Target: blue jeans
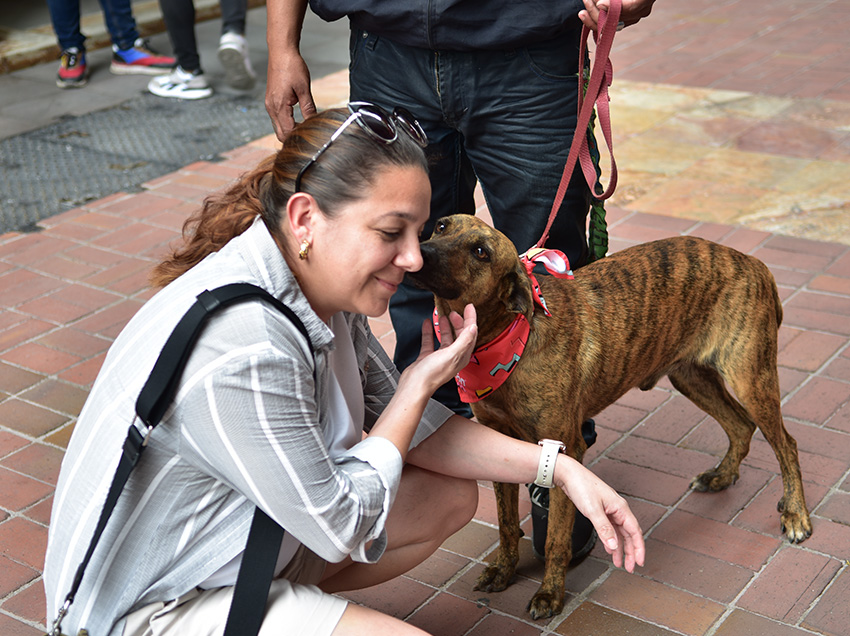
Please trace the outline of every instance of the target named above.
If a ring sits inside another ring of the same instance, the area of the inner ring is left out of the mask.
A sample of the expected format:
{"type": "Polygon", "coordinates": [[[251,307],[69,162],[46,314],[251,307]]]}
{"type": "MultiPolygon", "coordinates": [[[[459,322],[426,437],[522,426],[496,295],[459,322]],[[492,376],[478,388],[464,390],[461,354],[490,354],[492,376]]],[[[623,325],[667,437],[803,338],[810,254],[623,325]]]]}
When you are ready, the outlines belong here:
{"type": "MultiPolygon", "coordinates": [[[[74,47],[84,50],[85,37],[80,30],[80,5],[79,0],[47,0],[52,25],[62,50],[74,47]]],[[[130,0],[100,0],[104,17],[104,21],[113,43],[122,49],[130,48],[139,36],[134,18],[132,13],[130,0]]]]}
{"type": "MultiPolygon", "coordinates": [[[[570,32],[554,40],[521,49],[502,51],[434,51],[403,46],[376,35],[353,29],[351,34],[350,91],[351,100],[369,100],[388,108],[404,106],[416,115],[429,137],[428,153],[432,188],[431,217],[422,237],[429,237],[436,219],[449,214],[474,212],[473,190],[479,180],[496,228],[506,234],[522,253],[542,236],[560,180],[576,125],[579,31],[570,32]]],[[[565,251],[574,269],[586,263],[588,252],[585,226],[591,197],[579,170],[571,177],[571,184],[545,246],[565,251]]],[[[421,324],[433,311],[433,298],[429,293],[403,284],[391,300],[390,311],[397,338],[394,362],[401,370],[418,357],[421,324]]],[[[459,413],[468,413],[468,407],[460,403],[453,381],[442,388],[434,397],[459,413]]]]}

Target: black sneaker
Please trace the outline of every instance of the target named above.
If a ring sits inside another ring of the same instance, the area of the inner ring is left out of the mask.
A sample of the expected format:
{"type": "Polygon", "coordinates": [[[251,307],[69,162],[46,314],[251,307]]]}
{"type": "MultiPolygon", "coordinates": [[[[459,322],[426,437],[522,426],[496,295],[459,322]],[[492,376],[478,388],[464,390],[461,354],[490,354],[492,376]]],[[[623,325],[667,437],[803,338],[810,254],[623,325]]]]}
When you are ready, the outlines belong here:
{"type": "MultiPolygon", "coordinates": [[[[538,486],[532,483],[528,485],[532,508],[532,546],[535,557],[541,560],[545,560],[545,549],[548,527],[549,499],[549,489],[538,486]]],[[[569,566],[574,566],[581,562],[590,552],[596,543],[597,535],[592,523],[577,509],[572,534],[573,553],[569,566]]],[[[595,423],[591,418],[582,424],[582,434],[588,449],[596,440],[595,423]]]]}

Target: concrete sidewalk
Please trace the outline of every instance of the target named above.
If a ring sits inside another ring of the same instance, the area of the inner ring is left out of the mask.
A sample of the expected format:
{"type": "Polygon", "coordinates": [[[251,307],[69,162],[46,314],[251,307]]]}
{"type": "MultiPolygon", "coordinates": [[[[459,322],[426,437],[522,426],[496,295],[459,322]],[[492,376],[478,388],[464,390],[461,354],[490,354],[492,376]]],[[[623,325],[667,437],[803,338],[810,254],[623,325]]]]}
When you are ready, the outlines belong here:
{"type": "MultiPolygon", "coordinates": [[[[786,318],[780,332],[780,374],[785,424],[797,440],[814,535],[798,547],[782,541],[775,505],[782,493],[777,462],[762,436],[757,433],[737,484],[721,494],[690,493],[689,478],[714,465],[726,450],[722,429],[665,383],[649,392],[631,392],[597,417],[599,436],[585,463],[627,497],[647,534],[648,564],[633,576],[614,569],[600,548],[567,575],[567,608],[551,621],[532,622],[524,609],[543,573],[524,538],[518,578],[506,592],[486,595],[471,588],[497,542],[494,498],[490,484],[480,485],[481,503],[476,518],[419,568],[387,584],[348,595],[352,600],[398,616],[438,636],[499,636],[503,634],[790,636],[796,634],[847,636],[850,623],[850,231],[846,213],[850,204],[850,88],[846,2],[826,2],[799,15],[793,2],[660,2],[647,22],[618,34],[611,104],[621,186],[608,208],[612,250],[677,233],[704,236],[755,255],[770,265],[779,285],[786,318]]],[[[45,626],[44,596],[40,578],[53,492],[65,444],[110,342],[150,294],[146,274],[208,192],[224,187],[276,147],[270,135],[223,154],[222,162],[198,162],[146,183],[141,193],[118,192],[43,221],[40,233],[0,235],[0,634],[36,636],[45,626]]],[[[323,108],[346,101],[348,75],[340,71],[315,82],[316,99],[323,108]]],[[[389,351],[395,342],[387,316],[371,322],[389,351]]],[[[520,508],[530,537],[529,503],[520,508]]]]}

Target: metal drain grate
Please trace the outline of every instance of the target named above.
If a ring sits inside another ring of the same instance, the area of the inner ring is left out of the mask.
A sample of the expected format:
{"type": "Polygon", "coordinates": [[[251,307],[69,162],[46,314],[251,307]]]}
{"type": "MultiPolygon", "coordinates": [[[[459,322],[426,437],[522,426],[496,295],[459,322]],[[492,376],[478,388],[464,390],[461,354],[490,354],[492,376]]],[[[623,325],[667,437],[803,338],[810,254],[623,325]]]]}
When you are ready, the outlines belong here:
{"type": "Polygon", "coordinates": [[[256,95],[240,95],[216,94],[207,99],[191,102],[164,99],[144,94],[115,107],[76,117],[68,117],[53,125],[0,141],[0,232],[36,230],[39,220],[120,191],[136,192],[142,183],[171,172],[198,160],[215,160],[218,154],[273,132],[262,98],[256,95]]]}

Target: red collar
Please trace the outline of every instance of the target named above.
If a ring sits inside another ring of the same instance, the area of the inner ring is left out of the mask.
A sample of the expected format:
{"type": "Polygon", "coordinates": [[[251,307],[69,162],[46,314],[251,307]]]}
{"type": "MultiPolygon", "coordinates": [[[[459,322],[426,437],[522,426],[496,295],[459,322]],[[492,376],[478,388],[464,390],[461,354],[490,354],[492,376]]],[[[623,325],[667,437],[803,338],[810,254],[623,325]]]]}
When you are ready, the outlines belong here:
{"type": "MultiPolygon", "coordinates": [[[[530,325],[524,314],[518,314],[514,321],[492,341],[475,349],[467,366],[455,376],[461,402],[471,403],[480,401],[502,385],[516,366],[522,356],[530,331],[530,325]]],[[[547,316],[551,315],[546,305],[537,280],[532,271],[536,263],[541,263],[553,275],[559,278],[572,279],[573,275],[567,258],[561,251],[533,248],[520,257],[531,281],[534,298],[547,316]]],[[[433,315],[433,323],[438,340],[440,339],[439,318],[436,308],[433,315]]]]}
{"type": "MultiPolygon", "coordinates": [[[[479,401],[496,389],[505,381],[521,358],[530,332],[529,322],[524,315],[518,314],[515,320],[491,342],[475,349],[468,364],[455,377],[461,402],[470,403],[479,401]]],[[[435,308],[433,316],[434,328],[439,341],[440,333],[438,315],[435,308]]]]}

